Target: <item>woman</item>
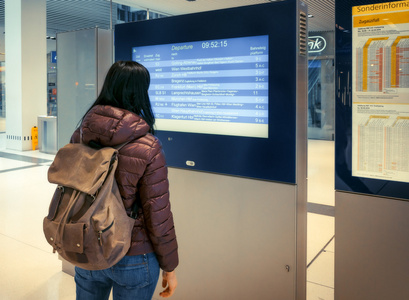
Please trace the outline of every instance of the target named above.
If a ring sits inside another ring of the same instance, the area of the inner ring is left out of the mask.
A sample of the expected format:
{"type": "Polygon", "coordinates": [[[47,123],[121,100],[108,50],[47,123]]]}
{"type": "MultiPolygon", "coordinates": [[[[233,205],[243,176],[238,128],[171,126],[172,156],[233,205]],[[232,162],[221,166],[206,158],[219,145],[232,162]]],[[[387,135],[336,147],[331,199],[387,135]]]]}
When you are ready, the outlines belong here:
{"type": "Polygon", "coordinates": [[[126,256],[117,264],[110,269],[98,271],[88,271],[77,267],[75,276],[77,299],[82,300],[99,299],[108,299],[112,287],[114,299],[151,299],[157,284],[160,269],[162,269],[163,280],[162,285],[166,289],[159,295],[170,298],[178,284],[174,270],[178,264],[177,244],[172,213],[170,207],[166,164],[160,141],[153,135],[155,119],[151,108],[148,92],[150,77],[148,70],[139,63],[131,61],[118,61],[112,65],[108,72],[100,94],[83,118],[81,124],[71,138],[71,143],[80,143],[80,136],[83,142],[94,147],[117,146],[126,143],[119,151],[116,178],[125,208],[130,215],[135,205],[139,208],[132,234],[131,246],[126,256]]]}

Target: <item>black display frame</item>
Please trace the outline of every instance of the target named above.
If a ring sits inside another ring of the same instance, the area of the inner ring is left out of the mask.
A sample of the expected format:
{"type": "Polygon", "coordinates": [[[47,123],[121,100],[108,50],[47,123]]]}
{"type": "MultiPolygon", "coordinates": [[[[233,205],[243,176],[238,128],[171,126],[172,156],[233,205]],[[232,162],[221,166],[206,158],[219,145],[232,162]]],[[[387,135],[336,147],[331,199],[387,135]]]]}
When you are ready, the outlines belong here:
{"type": "Polygon", "coordinates": [[[297,9],[298,1],[288,0],[278,2],[163,18],[117,25],[115,27],[115,60],[131,60],[133,47],[241,37],[264,35],[269,35],[269,138],[259,138],[164,131],[156,132],[163,145],[168,165],[172,167],[288,183],[296,184],[296,135],[297,69],[298,43],[299,39],[297,21],[299,17],[297,9]],[[187,160],[195,162],[194,166],[186,165],[187,160]]]}
{"type": "Polygon", "coordinates": [[[335,146],[335,190],[341,191],[365,194],[409,200],[409,183],[352,176],[352,99],[352,82],[353,78],[352,69],[352,7],[356,6],[390,2],[392,1],[367,0],[346,0],[342,1],[337,1],[335,6],[336,20],[336,90],[335,98],[336,104],[336,123],[335,146]]]}

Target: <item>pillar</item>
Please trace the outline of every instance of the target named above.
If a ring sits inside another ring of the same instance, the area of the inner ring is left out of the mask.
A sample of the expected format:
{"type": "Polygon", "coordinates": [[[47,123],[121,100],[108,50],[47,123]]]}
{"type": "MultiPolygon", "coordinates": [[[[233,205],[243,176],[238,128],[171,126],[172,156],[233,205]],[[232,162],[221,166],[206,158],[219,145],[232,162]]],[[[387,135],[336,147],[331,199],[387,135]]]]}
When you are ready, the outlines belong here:
{"type": "Polygon", "coordinates": [[[31,150],[31,128],[37,125],[37,116],[47,114],[47,88],[46,21],[46,0],[5,0],[5,52],[6,58],[5,62],[6,70],[6,148],[16,150],[31,150]]]}

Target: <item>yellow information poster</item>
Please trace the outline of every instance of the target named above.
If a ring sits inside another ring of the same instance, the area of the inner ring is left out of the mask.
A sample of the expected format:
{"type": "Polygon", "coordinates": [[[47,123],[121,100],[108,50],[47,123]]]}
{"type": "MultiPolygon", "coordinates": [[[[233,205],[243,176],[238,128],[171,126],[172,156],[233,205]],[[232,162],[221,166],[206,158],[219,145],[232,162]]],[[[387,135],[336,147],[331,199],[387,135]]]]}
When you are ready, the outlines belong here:
{"type": "Polygon", "coordinates": [[[352,66],[352,175],[355,176],[405,182],[409,182],[409,1],[398,1],[353,7],[353,13],[352,66]]]}

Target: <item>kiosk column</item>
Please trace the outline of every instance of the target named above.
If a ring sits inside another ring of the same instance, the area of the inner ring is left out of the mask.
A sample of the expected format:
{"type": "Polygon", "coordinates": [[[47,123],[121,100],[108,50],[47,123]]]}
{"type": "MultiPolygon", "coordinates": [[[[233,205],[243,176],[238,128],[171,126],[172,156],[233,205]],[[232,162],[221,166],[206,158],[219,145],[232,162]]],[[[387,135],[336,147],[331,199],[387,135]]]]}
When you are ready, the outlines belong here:
{"type": "Polygon", "coordinates": [[[409,299],[408,273],[409,267],[409,166],[408,162],[409,118],[408,58],[409,2],[403,1],[365,0],[367,1],[345,0],[336,2],[336,82],[337,86],[336,97],[335,180],[335,300],[364,300],[409,299]]]}

